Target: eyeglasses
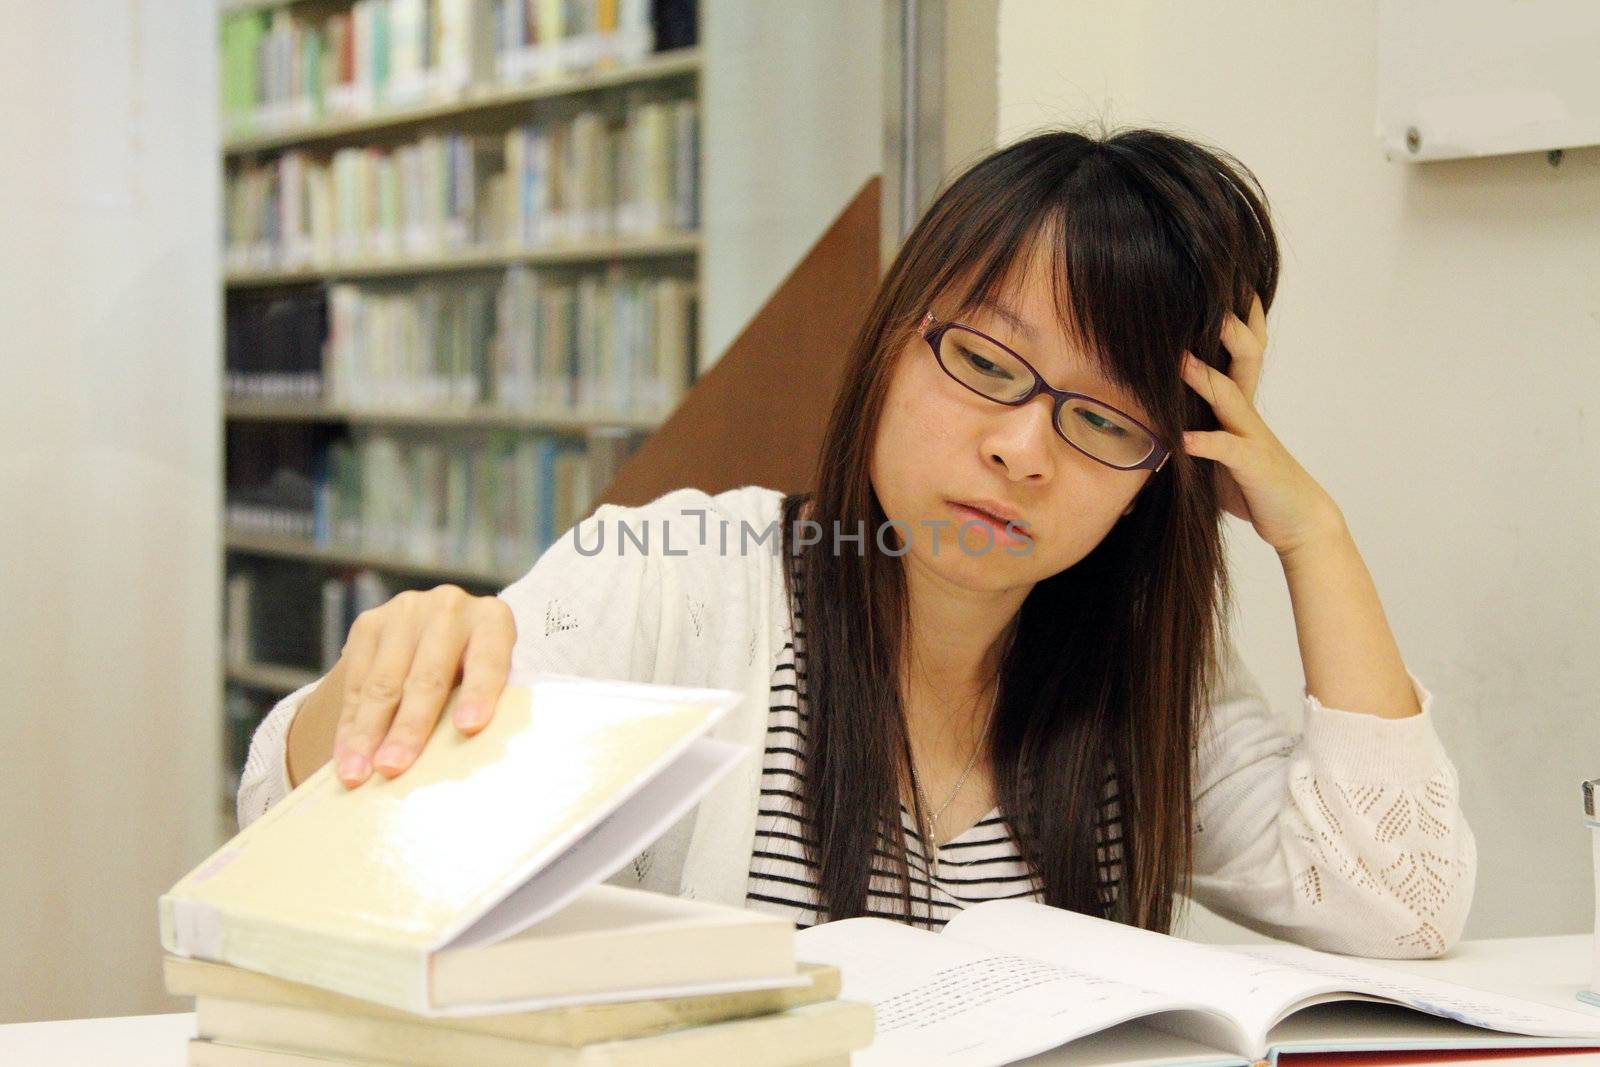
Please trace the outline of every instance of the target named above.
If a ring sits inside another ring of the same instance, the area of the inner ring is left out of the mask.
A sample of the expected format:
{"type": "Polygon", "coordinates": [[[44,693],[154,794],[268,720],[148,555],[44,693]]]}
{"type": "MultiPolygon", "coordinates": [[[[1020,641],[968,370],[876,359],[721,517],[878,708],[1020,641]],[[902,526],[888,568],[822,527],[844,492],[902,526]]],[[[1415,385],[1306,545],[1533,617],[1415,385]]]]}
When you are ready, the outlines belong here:
{"type": "Polygon", "coordinates": [[[938,364],[956,382],[991,401],[1013,407],[1021,406],[1043,392],[1054,400],[1053,424],[1058,434],[1081,453],[1118,470],[1161,469],[1171,454],[1153,431],[1125,412],[1086,395],[1052,388],[1028,361],[1003,344],[969,326],[954,322],[940,322],[930,309],[918,329],[928,343],[938,364]]]}

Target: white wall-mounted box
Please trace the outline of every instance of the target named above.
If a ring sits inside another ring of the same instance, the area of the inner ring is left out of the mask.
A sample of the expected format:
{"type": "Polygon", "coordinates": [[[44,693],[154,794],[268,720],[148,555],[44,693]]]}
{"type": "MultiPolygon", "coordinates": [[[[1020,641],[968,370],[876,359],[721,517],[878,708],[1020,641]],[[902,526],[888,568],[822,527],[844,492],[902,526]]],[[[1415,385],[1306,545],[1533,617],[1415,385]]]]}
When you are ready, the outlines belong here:
{"type": "Polygon", "coordinates": [[[1379,16],[1377,132],[1388,159],[1412,161],[1449,159],[1600,145],[1600,4],[1590,0],[1380,0],[1379,16]]]}

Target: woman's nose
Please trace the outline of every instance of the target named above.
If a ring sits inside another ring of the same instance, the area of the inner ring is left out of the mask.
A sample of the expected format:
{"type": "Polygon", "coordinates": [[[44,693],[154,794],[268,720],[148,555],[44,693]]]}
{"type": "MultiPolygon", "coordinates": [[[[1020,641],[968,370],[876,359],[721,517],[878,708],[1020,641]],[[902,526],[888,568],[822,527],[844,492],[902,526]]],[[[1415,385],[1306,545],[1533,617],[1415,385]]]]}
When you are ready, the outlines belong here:
{"type": "Polygon", "coordinates": [[[1043,477],[1050,473],[1056,434],[1053,423],[1053,403],[1049,397],[1041,395],[1018,407],[996,411],[993,426],[984,439],[985,455],[1005,468],[1009,477],[1015,479],[1043,477]]]}

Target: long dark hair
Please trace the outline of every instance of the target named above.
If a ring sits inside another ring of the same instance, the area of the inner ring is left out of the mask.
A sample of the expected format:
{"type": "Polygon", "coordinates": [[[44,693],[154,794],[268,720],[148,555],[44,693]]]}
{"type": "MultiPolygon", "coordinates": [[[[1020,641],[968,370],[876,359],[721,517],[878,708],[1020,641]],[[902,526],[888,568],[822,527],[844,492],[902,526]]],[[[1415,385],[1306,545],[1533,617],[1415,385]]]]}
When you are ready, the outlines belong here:
{"type": "Polygon", "coordinates": [[[1058,319],[1108,375],[1136,395],[1175,454],[1142,488],[1137,505],[1080,562],[1035,584],[1009,630],[988,741],[1000,811],[1046,903],[1165,932],[1174,921],[1174,895],[1190,895],[1193,760],[1203,711],[1215,690],[1229,598],[1215,466],[1182,452],[1181,430],[1217,428],[1211,409],[1182,382],[1177,368],[1183,349],[1226,371],[1230,358],[1219,337],[1226,310],[1248,319],[1253,290],[1270,308],[1279,272],[1278,249],[1263,193],[1253,174],[1229,154],[1166,132],[1137,128],[1099,137],[1057,129],[1019,140],[983,158],[949,183],[917,224],[886,273],[849,355],[811,491],[783,500],[784,547],[805,569],[799,591],[807,644],[805,692],[813,713],[800,806],[812,832],[804,850],[819,870],[819,919],[840,919],[868,912],[868,890],[893,875],[904,919],[916,922],[900,808],[901,784],[914,779],[898,676],[908,618],[902,561],[867,535],[860,552],[836,551],[830,536],[808,546],[790,538],[805,499],[822,530],[879,531],[887,519],[869,481],[869,460],[893,362],[936,297],[951,289],[957,315],[996,294],[1018,256],[1037,237],[1050,243],[1058,319]],[[1120,809],[1120,840],[1096,830],[1109,773],[1120,809]]]}

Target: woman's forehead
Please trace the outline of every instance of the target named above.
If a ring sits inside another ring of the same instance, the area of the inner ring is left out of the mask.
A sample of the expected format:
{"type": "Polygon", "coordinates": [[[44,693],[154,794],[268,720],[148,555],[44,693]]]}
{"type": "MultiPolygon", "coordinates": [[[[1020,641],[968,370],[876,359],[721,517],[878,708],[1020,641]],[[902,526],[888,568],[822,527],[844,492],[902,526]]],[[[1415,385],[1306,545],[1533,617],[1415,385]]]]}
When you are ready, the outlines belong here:
{"type": "Polygon", "coordinates": [[[1066,352],[1080,359],[1088,354],[1083,348],[1081,336],[1072,321],[1072,310],[1065,299],[1058,305],[1050,261],[1039,251],[1046,245],[1035,241],[1031,253],[1018,255],[997,280],[977,291],[972,278],[967,279],[954,290],[959,309],[955,313],[982,320],[985,325],[996,327],[995,337],[1020,349],[1025,346],[1038,351],[1066,352]]]}
{"type": "Polygon", "coordinates": [[[1048,378],[1055,376],[1080,380],[1086,378],[1109,385],[1113,384],[1080,337],[1062,322],[1053,302],[1036,300],[1020,302],[1002,292],[986,296],[974,295],[965,308],[954,312],[964,322],[979,329],[1017,351],[1048,378]]]}
{"type": "Polygon", "coordinates": [[[971,317],[982,317],[986,326],[998,322],[1010,335],[1002,340],[1016,339],[1029,346],[1040,347],[1046,344],[1047,332],[1034,324],[1033,318],[1029,313],[1014,305],[1004,296],[978,297],[964,313],[971,317]]]}

